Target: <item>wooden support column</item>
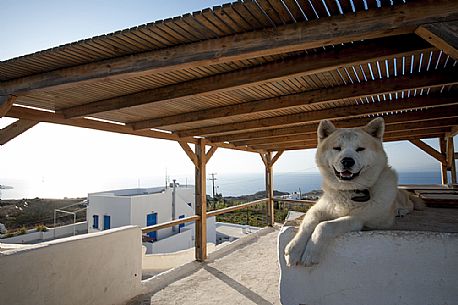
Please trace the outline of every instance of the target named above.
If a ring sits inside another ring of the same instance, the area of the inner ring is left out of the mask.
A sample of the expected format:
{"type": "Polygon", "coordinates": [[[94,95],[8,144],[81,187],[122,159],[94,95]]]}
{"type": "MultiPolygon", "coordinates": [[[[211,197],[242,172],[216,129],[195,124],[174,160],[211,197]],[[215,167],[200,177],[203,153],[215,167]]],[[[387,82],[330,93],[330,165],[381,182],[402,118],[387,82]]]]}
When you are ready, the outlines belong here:
{"type": "Polygon", "coordinates": [[[448,168],[451,172],[451,183],[456,184],[457,182],[457,177],[455,161],[454,154],[455,156],[454,149],[454,144],[453,137],[449,136],[448,138],[447,136],[447,158],[448,168]]]}
{"type": "Polygon", "coordinates": [[[207,212],[206,189],[206,165],[217,149],[217,146],[212,146],[207,153],[206,151],[206,139],[199,139],[195,145],[195,149],[194,153],[187,143],[183,142],[178,142],[195,166],[195,214],[199,217],[195,222],[195,257],[197,261],[204,261],[207,257],[207,212]]]}
{"type": "Polygon", "coordinates": [[[265,180],[266,186],[267,208],[267,226],[273,226],[275,221],[274,214],[274,210],[273,175],[273,165],[279,158],[282,155],[283,151],[279,151],[273,156],[271,151],[264,153],[260,154],[263,161],[265,165],[265,180]]]}
{"type": "MultiPolygon", "coordinates": [[[[441,162],[441,168],[442,184],[448,184],[447,169],[447,162],[441,162]]],[[[446,153],[446,142],[445,138],[439,138],[439,143],[441,154],[445,155],[446,153]]]]}
{"type": "Polygon", "coordinates": [[[207,211],[206,194],[206,164],[205,139],[199,139],[195,147],[195,152],[197,159],[197,164],[195,168],[195,212],[200,218],[195,224],[195,256],[197,261],[204,261],[207,257],[207,237],[206,232],[207,222],[206,215],[207,211]]]}

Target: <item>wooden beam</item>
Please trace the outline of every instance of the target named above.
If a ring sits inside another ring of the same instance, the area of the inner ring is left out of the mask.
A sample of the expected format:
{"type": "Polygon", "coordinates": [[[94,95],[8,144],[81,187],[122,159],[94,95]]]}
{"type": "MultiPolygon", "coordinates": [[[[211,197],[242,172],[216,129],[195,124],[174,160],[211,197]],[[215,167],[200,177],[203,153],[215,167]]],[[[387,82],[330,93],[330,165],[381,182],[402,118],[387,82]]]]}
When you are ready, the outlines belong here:
{"type": "MultiPolygon", "coordinates": [[[[317,147],[317,143],[306,143],[299,141],[295,143],[292,142],[288,143],[281,143],[273,145],[257,146],[252,146],[252,149],[258,150],[273,151],[279,150],[281,149],[286,151],[292,150],[313,149],[317,147]]],[[[392,137],[384,138],[384,142],[407,141],[413,139],[418,139],[418,136],[404,137],[392,137]]],[[[432,133],[426,134],[419,136],[423,139],[426,139],[443,137],[446,134],[442,133],[432,133]]]]}
{"type": "Polygon", "coordinates": [[[284,150],[279,150],[272,159],[271,161],[271,165],[272,167],[284,152],[284,150]]]}
{"type": "Polygon", "coordinates": [[[211,147],[207,153],[206,154],[206,158],[207,164],[208,162],[216,151],[218,147],[216,146],[211,146],[211,147]]]}
{"type": "Polygon", "coordinates": [[[37,121],[33,121],[21,119],[17,121],[0,130],[0,145],[3,145],[15,138],[29,129],[33,127],[38,123],[37,121]]]}
{"type": "Polygon", "coordinates": [[[183,142],[179,141],[179,144],[190,159],[196,167],[198,166],[198,162],[196,154],[195,154],[189,146],[188,143],[183,142]]]}
{"type": "MultiPolygon", "coordinates": [[[[458,77],[456,72],[447,72],[441,71],[417,75],[401,76],[393,78],[365,82],[351,85],[349,84],[332,88],[312,90],[295,94],[288,95],[225,106],[212,108],[170,116],[129,123],[136,130],[154,128],[170,125],[177,124],[215,119],[253,113],[284,109],[307,105],[318,105],[322,103],[327,103],[344,99],[358,99],[378,94],[380,95],[403,90],[429,88],[458,83],[458,77]]],[[[280,67],[279,71],[284,71],[280,67]]]]}
{"type": "MultiPolygon", "coordinates": [[[[287,145],[287,143],[294,145],[299,143],[304,144],[308,144],[317,145],[317,137],[316,133],[312,134],[307,134],[303,135],[299,134],[295,136],[280,137],[260,139],[248,141],[243,144],[249,146],[254,146],[258,147],[279,144],[283,144],[287,145]]],[[[449,132],[450,128],[444,127],[431,127],[429,128],[412,130],[400,129],[394,129],[386,130],[384,137],[388,139],[395,138],[410,137],[414,135],[420,137],[424,135],[428,135],[432,133],[444,133],[449,132]]]]}
{"type": "MultiPolygon", "coordinates": [[[[235,140],[230,142],[237,146],[252,145],[278,141],[287,142],[298,140],[311,141],[317,140],[316,130],[318,126],[318,123],[314,124],[278,129],[274,129],[280,133],[284,133],[285,135],[280,134],[280,135],[271,136],[268,132],[262,137],[257,136],[253,139],[235,140]]],[[[449,127],[458,124],[458,117],[442,119],[433,119],[409,122],[409,117],[404,117],[405,114],[398,114],[384,117],[385,121],[385,132],[405,130],[412,130],[427,129],[439,127],[449,127]]],[[[335,121],[336,125],[341,128],[357,127],[362,126],[369,122],[372,118],[359,119],[347,120],[342,123],[342,121],[335,121]]],[[[426,114],[424,118],[428,118],[426,114]]],[[[261,131],[262,134],[265,131],[261,131]]]]}
{"type": "Polygon", "coordinates": [[[202,262],[207,258],[207,237],[206,233],[207,225],[207,212],[206,189],[206,152],[205,154],[206,146],[205,139],[199,139],[195,149],[196,150],[197,164],[195,168],[195,214],[201,218],[195,222],[195,252],[196,260],[202,262]]]}
{"type": "Polygon", "coordinates": [[[259,129],[269,127],[290,125],[299,123],[310,122],[317,122],[324,119],[332,119],[350,117],[356,117],[386,112],[416,109],[426,107],[433,107],[443,105],[452,105],[458,103],[457,99],[451,94],[446,96],[421,96],[377,103],[363,104],[350,106],[342,106],[329,109],[303,112],[295,114],[279,116],[227,124],[183,130],[177,132],[178,136],[182,137],[197,136],[205,136],[236,132],[242,130],[259,129]]]}
{"type": "Polygon", "coordinates": [[[435,0],[421,0],[402,5],[365,11],[343,16],[327,17],[309,22],[298,23],[223,37],[218,39],[213,39],[147,52],[66,68],[3,82],[0,91],[1,95],[30,92],[34,90],[46,88],[67,88],[77,84],[88,84],[100,81],[145,75],[155,73],[162,73],[170,71],[252,58],[321,47],[327,45],[336,45],[353,41],[364,40],[411,33],[421,24],[458,19],[458,5],[457,1],[435,0]]]}
{"type": "Polygon", "coordinates": [[[453,137],[447,137],[447,157],[448,169],[450,170],[451,174],[451,180],[452,184],[456,184],[457,182],[457,177],[456,166],[454,156],[455,155],[454,150],[454,141],[453,137]]]}
{"type": "Polygon", "coordinates": [[[455,21],[442,22],[420,25],[414,32],[437,48],[444,51],[448,55],[454,59],[458,61],[458,20],[453,20],[455,21]]]}
{"type": "Polygon", "coordinates": [[[440,162],[446,162],[446,157],[438,151],[436,150],[432,147],[422,141],[418,139],[412,139],[414,140],[409,140],[409,141],[420,149],[428,154],[440,162]]]}
{"type": "Polygon", "coordinates": [[[4,117],[6,115],[13,105],[14,102],[16,98],[16,96],[9,95],[9,96],[0,95],[0,118],[4,117]]]}
{"type": "Polygon", "coordinates": [[[185,141],[189,143],[196,143],[197,139],[190,138],[182,139],[173,134],[151,130],[135,131],[131,128],[123,125],[81,118],[69,119],[65,119],[62,114],[46,111],[42,111],[25,107],[17,106],[12,106],[6,116],[20,119],[24,119],[41,122],[45,122],[93,129],[124,134],[130,134],[140,136],[160,139],[185,141]]]}
{"type": "MultiPolygon", "coordinates": [[[[448,185],[447,165],[447,162],[441,162],[441,170],[442,184],[446,185],[447,183],[448,185]]],[[[446,153],[447,148],[445,136],[439,138],[439,146],[441,154],[442,154],[445,156],[447,152],[446,153]]]]}

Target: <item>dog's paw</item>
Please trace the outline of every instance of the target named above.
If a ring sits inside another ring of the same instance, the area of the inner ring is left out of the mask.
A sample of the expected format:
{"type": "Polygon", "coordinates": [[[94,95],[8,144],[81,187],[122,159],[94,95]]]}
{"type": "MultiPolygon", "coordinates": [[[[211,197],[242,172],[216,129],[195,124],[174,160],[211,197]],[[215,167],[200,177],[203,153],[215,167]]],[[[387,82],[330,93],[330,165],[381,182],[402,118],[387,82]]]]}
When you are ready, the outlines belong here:
{"type": "Polygon", "coordinates": [[[311,242],[309,241],[305,250],[302,256],[301,255],[301,259],[300,263],[306,267],[309,267],[318,264],[319,260],[320,252],[317,246],[311,242]]]}
{"type": "Polygon", "coordinates": [[[293,240],[286,246],[285,251],[285,260],[288,267],[290,267],[299,264],[301,260],[301,257],[305,249],[305,244],[299,240],[293,240]]]}

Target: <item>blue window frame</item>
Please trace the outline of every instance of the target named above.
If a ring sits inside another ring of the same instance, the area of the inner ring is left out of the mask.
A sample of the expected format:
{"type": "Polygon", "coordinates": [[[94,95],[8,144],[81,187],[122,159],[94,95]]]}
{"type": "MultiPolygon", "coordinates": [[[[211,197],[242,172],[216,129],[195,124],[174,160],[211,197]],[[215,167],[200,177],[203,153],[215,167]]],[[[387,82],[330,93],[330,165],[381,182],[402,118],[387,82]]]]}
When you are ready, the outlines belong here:
{"type": "Polygon", "coordinates": [[[111,228],[111,217],[108,215],[104,215],[104,222],[103,229],[106,230],[111,228]]]}
{"type": "MultiPolygon", "coordinates": [[[[181,223],[183,224],[179,224],[179,232],[181,232],[181,228],[185,227],[185,223],[181,223]]],[[[185,218],[185,215],[181,215],[180,214],[179,219],[181,219],[185,218]]]]}
{"type": "Polygon", "coordinates": [[[99,227],[99,216],[97,215],[93,215],[93,226],[91,226],[95,229],[98,229],[99,227]]]}

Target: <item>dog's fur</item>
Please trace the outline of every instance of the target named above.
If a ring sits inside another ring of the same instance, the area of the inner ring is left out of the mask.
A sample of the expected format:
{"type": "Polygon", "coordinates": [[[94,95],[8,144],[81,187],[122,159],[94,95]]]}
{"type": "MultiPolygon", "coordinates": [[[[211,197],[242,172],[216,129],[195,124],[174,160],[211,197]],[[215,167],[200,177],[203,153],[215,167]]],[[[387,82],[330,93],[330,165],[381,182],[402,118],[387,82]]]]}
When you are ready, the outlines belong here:
{"type": "Polygon", "coordinates": [[[395,216],[403,216],[412,211],[414,207],[414,202],[418,204],[420,209],[421,202],[416,202],[410,198],[407,192],[397,190],[397,174],[388,165],[387,157],[382,145],[382,138],[384,131],[384,122],[382,118],[376,118],[363,127],[359,128],[336,129],[330,121],[325,120],[320,123],[318,129],[318,144],[316,156],[316,162],[323,178],[323,195],[320,199],[306,214],[295,237],[287,246],[285,250],[285,256],[288,266],[300,264],[310,266],[319,262],[320,255],[330,240],[346,232],[361,230],[364,227],[372,229],[388,228],[393,225],[395,216]]]}

